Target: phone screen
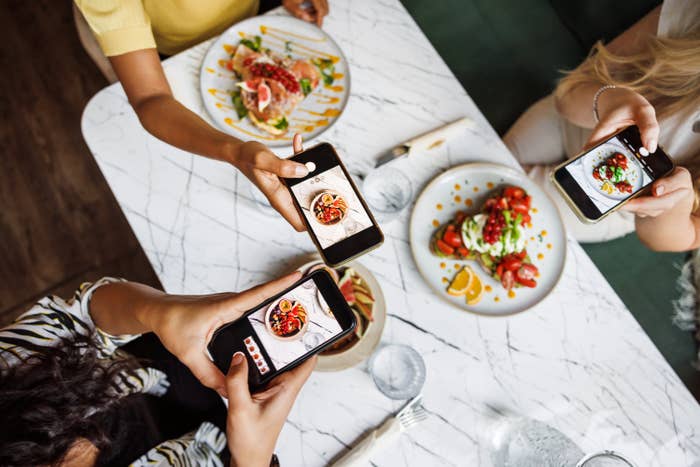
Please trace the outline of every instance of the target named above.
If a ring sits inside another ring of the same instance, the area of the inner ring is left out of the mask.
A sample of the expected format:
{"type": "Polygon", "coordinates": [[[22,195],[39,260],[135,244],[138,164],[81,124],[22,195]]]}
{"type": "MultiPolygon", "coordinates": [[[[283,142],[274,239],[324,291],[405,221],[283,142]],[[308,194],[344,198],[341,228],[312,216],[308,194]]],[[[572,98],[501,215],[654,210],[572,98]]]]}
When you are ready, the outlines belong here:
{"type": "Polygon", "coordinates": [[[310,169],[309,175],[301,179],[284,179],[304,218],[310,232],[327,263],[337,265],[381,243],[383,239],[381,232],[372,217],[364,201],[354,186],[332,147],[328,144],[321,144],[293,157],[293,160],[306,164],[310,169]]]}
{"type": "Polygon", "coordinates": [[[236,351],[243,351],[249,362],[249,375],[251,383],[258,385],[270,379],[276,374],[291,367],[342,337],[354,327],[354,317],[333,280],[325,271],[318,271],[306,277],[289,289],[251,311],[240,319],[223,327],[217,331],[209,346],[210,354],[219,368],[226,372],[232,356],[236,351]]]}
{"type": "Polygon", "coordinates": [[[656,179],[664,176],[673,168],[673,164],[661,148],[650,154],[642,145],[637,127],[630,127],[590,150],[557,170],[555,177],[560,186],[586,217],[593,220],[597,219],[648,186],[656,179]]]}

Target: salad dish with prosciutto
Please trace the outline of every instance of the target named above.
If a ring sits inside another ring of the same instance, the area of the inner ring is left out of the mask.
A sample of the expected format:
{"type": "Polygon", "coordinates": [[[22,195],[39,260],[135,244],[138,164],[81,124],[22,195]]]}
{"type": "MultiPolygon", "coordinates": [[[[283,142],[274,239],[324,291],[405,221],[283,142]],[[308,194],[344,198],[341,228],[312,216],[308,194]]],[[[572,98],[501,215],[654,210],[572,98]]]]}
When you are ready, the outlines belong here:
{"type": "Polygon", "coordinates": [[[243,37],[238,45],[234,47],[227,65],[228,69],[234,72],[238,81],[232,95],[232,102],[239,119],[248,118],[256,126],[273,135],[283,135],[288,131],[289,125],[288,117],[302,101],[322,83],[329,85],[333,83],[334,65],[332,60],[324,58],[304,59],[294,59],[289,55],[281,55],[263,46],[261,36],[243,37]]]}

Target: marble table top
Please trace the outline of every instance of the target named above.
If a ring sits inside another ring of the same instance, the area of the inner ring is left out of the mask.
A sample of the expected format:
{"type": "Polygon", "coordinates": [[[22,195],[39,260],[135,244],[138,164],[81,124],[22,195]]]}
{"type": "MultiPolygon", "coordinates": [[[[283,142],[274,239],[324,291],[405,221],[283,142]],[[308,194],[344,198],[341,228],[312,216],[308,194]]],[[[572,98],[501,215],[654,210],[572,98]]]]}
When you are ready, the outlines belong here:
{"type": "MultiPolygon", "coordinates": [[[[489,440],[484,436],[495,407],[545,421],[563,432],[587,452],[611,448],[627,454],[639,466],[688,466],[700,463],[700,407],[575,240],[569,240],[567,260],[562,279],[551,296],[528,312],[505,318],[482,317],[454,309],[434,295],[419,276],[408,247],[408,211],[384,227],[386,244],[360,260],[378,277],[386,297],[388,316],[382,342],[409,344],[421,353],[428,367],[424,393],[429,419],[402,436],[397,444],[373,457],[376,466],[491,466],[489,440]]],[[[244,289],[287,272],[315,250],[311,240],[256,204],[249,182],[230,166],[186,153],[153,138],[143,130],[118,83],[99,92],[86,107],[82,122],[84,138],[167,292],[192,294],[244,289]]],[[[475,120],[477,128],[426,154],[416,154],[395,165],[410,175],[417,191],[430,179],[447,168],[466,161],[489,161],[519,167],[516,161],[398,0],[333,1],[324,28],[341,46],[349,60],[352,76],[352,92],[347,108],[337,123],[319,138],[335,145],[352,174],[366,174],[381,153],[404,140],[465,115],[475,120]]],[[[364,364],[341,372],[313,374],[293,409],[279,439],[277,451],[284,465],[322,466],[327,464],[402,405],[383,396],[375,387],[364,364]]],[[[210,40],[163,62],[175,96],[186,106],[206,118],[199,92],[199,67],[210,40]]]]}

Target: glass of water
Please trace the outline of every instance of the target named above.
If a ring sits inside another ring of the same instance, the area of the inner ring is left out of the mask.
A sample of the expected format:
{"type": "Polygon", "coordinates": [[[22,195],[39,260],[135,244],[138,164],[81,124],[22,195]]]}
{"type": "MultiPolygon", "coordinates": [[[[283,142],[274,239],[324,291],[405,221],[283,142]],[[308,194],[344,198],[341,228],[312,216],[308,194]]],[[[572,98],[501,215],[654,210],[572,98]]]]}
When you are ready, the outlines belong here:
{"type": "Polygon", "coordinates": [[[390,167],[383,167],[372,171],[365,178],[363,184],[363,192],[366,200],[372,212],[379,223],[386,223],[393,220],[410,204],[413,194],[413,187],[410,178],[400,170],[390,167]]]}
{"type": "Polygon", "coordinates": [[[620,454],[613,451],[603,451],[587,455],[583,452],[577,444],[560,431],[543,422],[531,418],[516,416],[504,416],[493,425],[491,434],[492,460],[495,467],[634,467],[633,463],[620,454]]]}
{"type": "Polygon", "coordinates": [[[392,344],[381,347],[371,358],[369,362],[369,371],[378,389],[386,396],[392,399],[401,400],[411,399],[421,392],[426,376],[425,364],[420,354],[410,347],[404,345],[392,344]]]}

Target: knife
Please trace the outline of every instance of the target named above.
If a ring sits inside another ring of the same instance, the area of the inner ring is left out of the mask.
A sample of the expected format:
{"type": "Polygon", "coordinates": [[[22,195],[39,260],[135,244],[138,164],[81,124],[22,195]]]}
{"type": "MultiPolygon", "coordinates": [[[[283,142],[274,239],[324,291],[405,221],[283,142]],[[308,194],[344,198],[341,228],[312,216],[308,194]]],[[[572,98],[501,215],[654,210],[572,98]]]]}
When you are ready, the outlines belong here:
{"type": "Polygon", "coordinates": [[[411,139],[391,149],[377,160],[375,168],[404,156],[415,150],[428,150],[442,145],[448,138],[457,134],[466,129],[474,128],[474,121],[467,117],[463,117],[455,121],[411,139]]]}

